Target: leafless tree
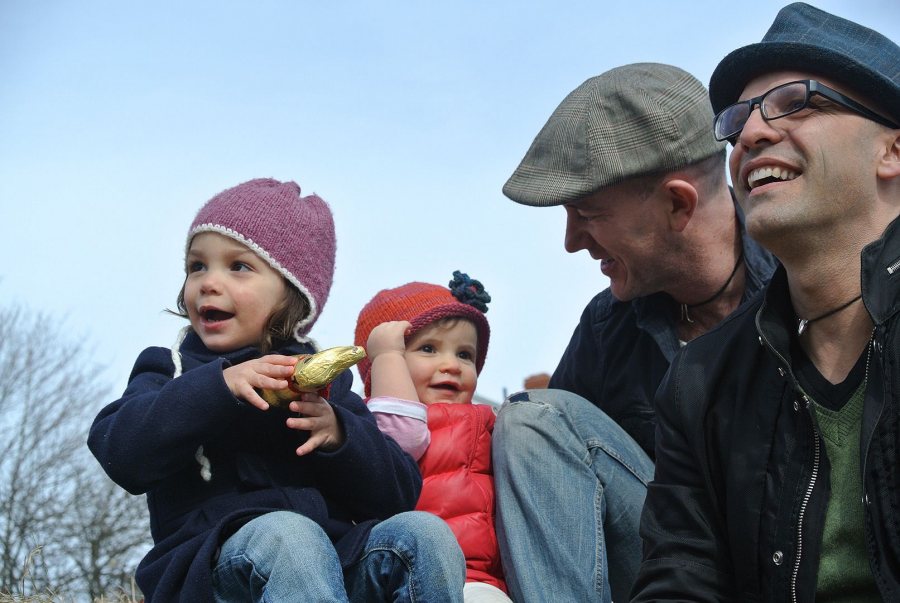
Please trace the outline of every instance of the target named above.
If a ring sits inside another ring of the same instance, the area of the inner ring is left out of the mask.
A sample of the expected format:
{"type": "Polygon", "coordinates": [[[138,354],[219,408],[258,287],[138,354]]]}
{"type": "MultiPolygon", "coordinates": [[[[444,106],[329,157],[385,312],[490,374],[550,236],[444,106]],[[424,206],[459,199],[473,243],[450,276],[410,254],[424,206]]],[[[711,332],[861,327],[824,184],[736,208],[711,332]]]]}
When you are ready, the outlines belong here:
{"type": "Polygon", "coordinates": [[[58,536],[67,557],[76,569],[77,583],[94,599],[103,595],[109,596],[116,590],[129,591],[134,570],[143,553],[149,548],[149,523],[144,498],[130,495],[102,474],[96,462],[91,459],[92,466],[86,471],[78,471],[73,474],[73,505],[71,511],[58,526],[58,536]]]}
{"type": "Polygon", "coordinates": [[[89,455],[85,443],[90,422],[100,403],[108,397],[108,389],[82,343],[67,340],[49,317],[17,307],[0,307],[0,592],[26,595],[24,590],[96,597],[129,588],[138,553],[147,547],[149,538],[145,502],[112,484],[89,455]]]}

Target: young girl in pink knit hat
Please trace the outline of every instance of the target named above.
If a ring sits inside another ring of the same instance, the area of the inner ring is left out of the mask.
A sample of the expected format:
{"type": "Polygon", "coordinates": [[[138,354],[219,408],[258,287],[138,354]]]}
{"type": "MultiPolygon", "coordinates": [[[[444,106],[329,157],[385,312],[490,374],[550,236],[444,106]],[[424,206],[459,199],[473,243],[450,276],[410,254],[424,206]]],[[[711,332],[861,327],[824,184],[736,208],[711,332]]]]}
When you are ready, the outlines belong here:
{"type": "Polygon", "coordinates": [[[491,438],[495,416],[492,407],[472,404],[477,382],[486,357],[490,331],[485,315],[490,298],[480,283],[457,271],[448,288],[419,281],[378,292],[359,314],[354,343],[366,346],[368,355],[358,366],[366,390],[367,402],[380,427],[417,460],[423,476],[423,489],[416,508],[442,517],[452,529],[466,557],[466,583],[463,595],[467,603],[508,603],[494,524],[494,491],[491,464],[491,438]]]}
{"type": "Polygon", "coordinates": [[[328,399],[304,393],[285,408],[267,405],[258,389],[286,390],[298,355],[316,352],[308,334],[328,298],[334,270],[335,236],[331,211],[319,196],[301,196],[297,183],[258,178],[224,191],[202,206],[187,234],[184,286],[178,297],[179,313],[189,321],[172,349],[150,347],[139,355],[123,396],[102,410],[91,427],[89,447],[111,478],[133,494],[146,494],[154,546],[137,567],[136,580],[147,601],[410,601],[461,601],[465,567],[460,550],[447,525],[429,514],[412,511],[422,486],[417,466],[395,442],[383,436],[367,406],[350,390],[352,375],[345,370],[330,386],[328,399]]]}

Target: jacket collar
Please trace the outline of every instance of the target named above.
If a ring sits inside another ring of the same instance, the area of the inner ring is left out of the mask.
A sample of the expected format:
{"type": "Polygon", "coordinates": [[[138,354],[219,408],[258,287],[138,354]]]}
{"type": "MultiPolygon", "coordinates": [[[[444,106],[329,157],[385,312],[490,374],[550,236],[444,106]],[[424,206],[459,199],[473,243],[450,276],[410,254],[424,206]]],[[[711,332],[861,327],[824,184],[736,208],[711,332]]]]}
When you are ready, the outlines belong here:
{"type": "MultiPolygon", "coordinates": [[[[201,338],[190,328],[178,350],[187,354],[201,362],[210,362],[222,357],[232,364],[237,364],[262,356],[260,350],[254,346],[249,346],[236,350],[224,353],[217,353],[210,350],[203,344],[201,338]]],[[[312,354],[316,351],[311,344],[292,341],[277,349],[270,352],[279,354],[290,355],[305,353],[312,354]]]]}
{"type": "Polygon", "coordinates": [[[861,272],[863,300],[875,324],[882,325],[900,310],[900,218],[896,218],[887,228],[882,237],[866,246],[862,251],[861,272]]]}
{"type": "Polygon", "coordinates": [[[756,315],[756,327],[760,337],[760,343],[764,342],[779,356],[783,366],[790,367],[790,357],[791,325],[796,325],[796,317],[790,299],[786,271],[783,266],[779,266],[774,273],[770,282],[765,291],[762,303],[756,315]]]}

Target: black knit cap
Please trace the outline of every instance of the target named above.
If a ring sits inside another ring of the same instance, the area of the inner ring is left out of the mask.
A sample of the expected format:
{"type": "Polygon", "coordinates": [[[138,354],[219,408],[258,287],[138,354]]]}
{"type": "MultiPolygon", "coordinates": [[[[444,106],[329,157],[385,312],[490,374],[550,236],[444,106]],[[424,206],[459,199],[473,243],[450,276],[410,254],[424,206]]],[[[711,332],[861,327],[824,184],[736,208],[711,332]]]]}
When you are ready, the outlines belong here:
{"type": "Polygon", "coordinates": [[[709,89],[713,110],[717,113],[738,100],[747,82],[760,75],[777,71],[795,70],[819,75],[846,87],[848,91],[876,103],[896,121],[900,116],[900,47],[888,38],[873,30],[798,1],[781,9],[761,42],[740,48],[727,55],[717,66],[711,78],[709,89]]]}

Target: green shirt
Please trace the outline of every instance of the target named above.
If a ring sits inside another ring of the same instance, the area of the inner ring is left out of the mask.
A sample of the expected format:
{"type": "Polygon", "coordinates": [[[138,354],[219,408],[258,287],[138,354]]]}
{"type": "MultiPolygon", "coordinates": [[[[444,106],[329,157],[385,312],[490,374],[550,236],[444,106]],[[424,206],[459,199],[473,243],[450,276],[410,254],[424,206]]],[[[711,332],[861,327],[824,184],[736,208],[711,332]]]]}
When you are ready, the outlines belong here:
{"type": "Polygon", "coordinates": [[[860,433],[865,387],[865,380],[841,409],[836,411],[814,403],[815,413],[830,465],[831,490],[826,515],[819,566],[816,602],[856,602],[881,601],[870,569],[866,548],[862,482],[860,464],[860,433]]]}

